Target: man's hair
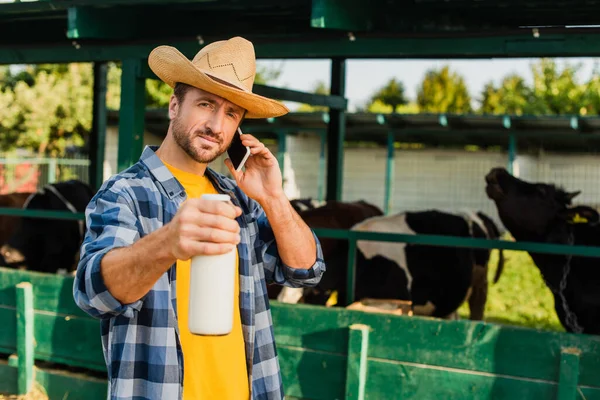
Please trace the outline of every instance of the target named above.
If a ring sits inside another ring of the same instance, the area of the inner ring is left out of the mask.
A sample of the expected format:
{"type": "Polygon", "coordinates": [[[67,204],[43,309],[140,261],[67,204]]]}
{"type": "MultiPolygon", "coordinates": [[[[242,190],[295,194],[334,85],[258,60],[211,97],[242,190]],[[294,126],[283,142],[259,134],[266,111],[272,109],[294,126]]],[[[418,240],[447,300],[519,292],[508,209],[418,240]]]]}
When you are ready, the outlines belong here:
{"type": "Polygon", "coordinates": [[[184,83],[178,82],[175,85],[174,90],[174,94],[177,99],[178,103],[180,103],[181,104],[184,100],[186,93],[193,87],[189,85],[184,83]]]}

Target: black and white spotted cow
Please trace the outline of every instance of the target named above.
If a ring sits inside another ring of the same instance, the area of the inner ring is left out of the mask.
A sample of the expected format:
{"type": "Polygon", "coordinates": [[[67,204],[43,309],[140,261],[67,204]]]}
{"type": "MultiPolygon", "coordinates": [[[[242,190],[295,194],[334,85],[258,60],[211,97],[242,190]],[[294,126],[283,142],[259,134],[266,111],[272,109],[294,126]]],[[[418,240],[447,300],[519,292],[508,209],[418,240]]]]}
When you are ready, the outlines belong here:
{"type": "MultiPolygon", "coordinates": [[[[356,286],[356,299],[366,298],[397,299],[412,300],[414,314],[446,318],[451,317],[464,301],[469,301],[471,319],[478,320],[483,319],[488,287],[487,274],[487,266],[490,255],[490,250],[429,246],[403,243],[364,241],[357,241],[356,286]]],[[[492,219],[480,212],[463,215],[459,215],[433,210],[418,212],[408,212],[387,216],[372,217],[356,225],[351,229],[358,231],[437,235],[496,239],[501,234],[492,219]]],[[[501,252],[494,281],[498,282],[503,266],[503,257],[501,252]]]]}

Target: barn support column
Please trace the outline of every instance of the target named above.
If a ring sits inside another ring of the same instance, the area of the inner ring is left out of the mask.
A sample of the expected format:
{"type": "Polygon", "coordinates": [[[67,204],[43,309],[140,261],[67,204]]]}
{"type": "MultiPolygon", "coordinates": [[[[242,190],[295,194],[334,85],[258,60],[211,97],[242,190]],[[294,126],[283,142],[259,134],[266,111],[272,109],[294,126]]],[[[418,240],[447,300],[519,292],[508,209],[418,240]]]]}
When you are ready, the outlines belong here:
{"type": "Polygon", "coordinates": [[[142,63],[140,59],[125,59],[122,63],[121,92],[121,98],[119,114],[118,169],[119,172],[127,168],[136,162],[139,158],[143,149],[144,124],[145,108],[145,80],[141,75],[141,67],[142,63]]]}
{"type": "Polygon", "coordinates": [[[395,155],[394,142],[395,136],[393,131],[388,131],[387,152],[386,172],[385,183],[384,211],[387,216],[392,210],[393,198],[393,194],[394,170],[395,166],[394,159],[395,155]]]}
{"type": "Polygon", "coordinates": [[[509,135],[508,152],[508,167],[507,169],[510,174],[515,174],[515,172],[518,176],[518,170],[516,167],[516,158],[517,148],[516,137],[514,133],[509,135]]]}
{"type": "Polygon", "coordinates": [[[318,172],[318,198],[319,202],[324,201],[325,197],[326,173],[326,156],[327,142],[326,131],[319,131],[320,143],[319,169],[318,172]]]}
{"type": "MultiPolygon", "coordinates": [[[[329,114],[330,117],[328,126],[327,137],[328,141],[327,152],[327,187],[326,200],[341,200],[342,196],[344,159],[344,145],[346,121],[346,114],[345,110],[330,109],[329,114]]],[[[346,68],[346,60],[342,58],[333,58],[331,61],[331,95],[345,96],[346,68]]]]}
{"type": "Polygon", "coordinates": [[[93,68],[94,79],[93,84],[93,100],[92,123],[92,128],[89,140],[89,155],[90,159],[89,176],[89,182],[93,189],[98,190],[103,182],[103,166],[104,162],[107,118],[106,96],[107,88],[107,80],[108,64],[105,62],[95,62],[93,68]]]}

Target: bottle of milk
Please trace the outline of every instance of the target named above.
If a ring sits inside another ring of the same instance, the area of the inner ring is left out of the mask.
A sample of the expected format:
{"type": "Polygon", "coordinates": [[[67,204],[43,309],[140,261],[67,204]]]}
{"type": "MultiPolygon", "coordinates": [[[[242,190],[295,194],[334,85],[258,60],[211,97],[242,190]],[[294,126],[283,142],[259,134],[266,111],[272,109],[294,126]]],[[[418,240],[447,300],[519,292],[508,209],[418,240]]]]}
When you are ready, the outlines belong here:
{"type": "MultiPolygon", "coordinates": [[[[218,255],[200,255],[192,257],[191,262],[190,281],[189,314],[188,325],[191,332],[198,335],[225,335],[230,333],[232,329],[234,308],[234,296],[239,295],[234,292],[236,258],[236,248],[234,247],[229,253],[218,255]]],[[[216,201],[231,201],[229,195],[206,194],[201,198],[216,201]]]]}

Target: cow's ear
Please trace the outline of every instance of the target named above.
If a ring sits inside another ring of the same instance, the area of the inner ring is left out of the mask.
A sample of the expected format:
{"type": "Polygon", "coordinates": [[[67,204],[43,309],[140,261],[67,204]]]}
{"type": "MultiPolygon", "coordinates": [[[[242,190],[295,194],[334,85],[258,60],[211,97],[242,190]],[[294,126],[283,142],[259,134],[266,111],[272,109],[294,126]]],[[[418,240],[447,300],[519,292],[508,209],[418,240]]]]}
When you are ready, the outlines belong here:
{"type": "Polygon", "coordinates": [[[564,211],[563,215],[561,215],[568,223],[575,224],[589,224],[594,225],[600,223],[600,216],[598,212],[594,209],[590,207],[584,206],[578,206],[576,207],[570,208],[564,211]]]}

